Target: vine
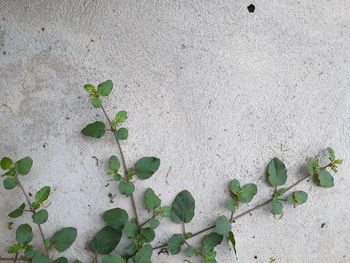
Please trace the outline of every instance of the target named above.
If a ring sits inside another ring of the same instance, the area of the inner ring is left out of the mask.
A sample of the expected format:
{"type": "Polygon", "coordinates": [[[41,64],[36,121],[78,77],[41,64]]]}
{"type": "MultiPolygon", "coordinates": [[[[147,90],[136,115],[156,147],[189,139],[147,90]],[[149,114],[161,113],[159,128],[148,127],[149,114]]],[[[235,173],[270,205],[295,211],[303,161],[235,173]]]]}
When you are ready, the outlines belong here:
{"type": "MultiPolygon", "coordinates": [[[[91,263],[150,263],[154,249],[175,255],[183,251],[186,257],[200,256],[205,263],[216,263],[216,248],[224,239],[229,241],[236,255],[236,241],[231,225],[238,219],[266,205],[270,205],[270,210],[273,215],[283,215],[284,205],[301,205],[307,201],[309,195],[304,191],[290,191],[308,178],[312,178],[317,185],[326,188],[332,187],[334,183],[334,178],[331,172],[336,173],[342,160],[336,158],[334,151],[328,147],[326,151],[328,159],[326,165],[321,165],[321,160],[319,156],[310,159],[306,165],[306,175],[289,186],[285,186],[287,179],[287,170],[285,164],[275,156],[269,163],[267,169],[267,182],[273,189],[273,194],[254,207],[236,214],[241,204],[250,203],[259,190],[255,184],[249,183],[242,185],[237,179],[233,179],[228,186],[229,195],[225,203],[229,216],[223,215],[218,216],[214,224],[196,232],[186,232],[186,224],[192,220],[195,214],[195,201],[190,191],[184,190],[177,194],[171,206],[163,206],[161,200],[152,188],[147,188],[144,194],[143,205],[150,215],[149,219],[141,223],[139,219],[140,211],[134,197],[135,183],[139,180],[145,180],[153,176],[160,166],[160,160],[155,157],[144,157],[136,161],[132,167],[127,165],[122,148],[121,141],[128,139],[128,129],[122,126],[128,117],[126,111],[118,111],[112,120],[103,106],[102,98],[109,96],[113,88],[112,80],[107,80],[96,87],[88,83],[83,87],[89,95],[91,105],[102,110],[108,126],[102,121],[93,122],[82,129],[81,133],[86,136],[96,138],[101,138],[108,132],[112,133],[115,139],[119,156],[113,155],[109,158],[107,174],[115,181],[119,192],[130,199],[133,213],[131,217],[123,208],[115,208],[105,211],[102,216],[105,226],[95,234],[93,238],[88,243],[88,249],[95,253],[91,263]],[[171,236],[167,242],[157,246],[150,245],[156,236],[155,231],[159,225],[162,218],[167,218],[182,226],[182,231],[171,236]],[[114,252],[117,247],[123,235],[130,241],[122,256],[114,252]],[[203,236],[201,246],[197,247],[190,244],[190,239],[205,233],[211,231],[203,236]]],[[[30,171],[34,161],[28,156],[14,162],[10,157],[3,157],[0,162],[1,169],[5,170],[3,183],[4,189],[9,190],[19,187],[24,197],[24,202],[16,209],[7,215],[11,218],[18,218],[26,212],[31,213],[32,223],[37,225],[42,242],[42,247],[35,247],[31,244],[33,237],[32,225],[28,224],[20,224],[16,230],[15,237],[16,242],[8,247],[7,252],[14,257],[0,257],[0,261],[26,261],[34,263],[68,263],[68,259],[63,256],[55,258],[49,254],[53,248],[58,252],[64,252],[73,244],[77,236],[77,229],[73,227],[65,227],[60,229],[49,238],[45,236],[42,226],[48,219],[49,214],[43,205],[50,196],[51,188],[47,186],[42,187],[32,198],[25,189],[21,182],[21,176],[26,176],[30,171]]],[[[78,259],[72,263],[80,263],[78,259]]]]}

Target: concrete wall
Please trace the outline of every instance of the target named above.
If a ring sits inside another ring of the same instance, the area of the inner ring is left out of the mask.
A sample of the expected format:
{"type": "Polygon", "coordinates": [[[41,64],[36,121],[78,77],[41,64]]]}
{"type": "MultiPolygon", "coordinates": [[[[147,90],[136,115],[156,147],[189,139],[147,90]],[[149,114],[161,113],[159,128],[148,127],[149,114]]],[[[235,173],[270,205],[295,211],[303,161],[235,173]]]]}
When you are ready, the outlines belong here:
{"type": "MultiPolygon", "coordinates": [[[[138,207],[142,205],[141,194],[150,185],[160,194],[165,204],[169,204],[181,189],[189,189],[197,200],[196,217],[187,227],[188,231],[196,231],[212,223],[218,213],[227,213],[223,207],[226,183],[235,176],[243,182],[253,182],[259,185],[259,192],[251,204],[241,206],[241,212],[272,194],[264,179],[265,166],[276,155],[285,161],[289,175],[288,184],[302,177],[302,166],[308,158],[330,145],[346,161],[336,178],[335,188],[321,189],[309,182],[298,188],[309,191],[309,201],[301,207],[288,209],[281,220],[275,220],[266,207],[243,218],[233,225],[237,241],[238,261],[226,243],[219,248],[218,262],[283,262],[350,262],[350,190],[349,164],[350,154],[350,68],[349,64],[350,26],[350,4],[349,0],[267,1],[254,1],[256,8],[254,14],[247,11],[250,1],[101,1],[85,0],[67,1],[27,1],[1,0],[0,5],[0,143],[0,156],[8,155],[17,158],[30,154],[34,160],[33,172],[22,180],[29,192],[35,192],[39,186],[50,185],[55,189],[49,205],[50,219],[43,227],[47,237],[60,226],[76,226],[79,231],[79,239],[66,254],[71,260],[76,256],[88,263],[92,255],[84,250],[85,243],[102,224],[100,214],[108,208],[118,206],[129,208],[129,201],[117,194],[113,204],[109,203],[108,193],[116,193],[115,184],[107,186],[106,159],[117,151],[111,135],[98,141],[81,137],[79,130],[88,123],[103,118],[100,112],[89,107],[82,85],[89,82],[96,84],[105,79],[113,79],[116,89],[106,101],[106,107],[111,115],[119,109],[125,109],[130,113],[127,123],[130,133],[128,141],[123,143],[127,160],[130,165],[141,156],[156,155],[162,160],[160,171],[151,179],[137,184],[138,207]],[[100,161],[98,166],[92,156],[97,156],[100,161]]],[[[14,233],[7,229],[7,213],[19,204],[20,191],[7,192],[0,189],[0,252],[14,239],[14,233]]],[[[180,231],[180,226],[165,221],[157,231],[158,237],[154,244],[164,241],[173,233],[180,231]]],[[[152,262],[183,262],[185,256],[169,257],[155,254],[152,262]]],[[[14,219],[14,228],[23,221],[14,219]]],[[[149,217],[145,211],[141,218],[149,217]]]]}

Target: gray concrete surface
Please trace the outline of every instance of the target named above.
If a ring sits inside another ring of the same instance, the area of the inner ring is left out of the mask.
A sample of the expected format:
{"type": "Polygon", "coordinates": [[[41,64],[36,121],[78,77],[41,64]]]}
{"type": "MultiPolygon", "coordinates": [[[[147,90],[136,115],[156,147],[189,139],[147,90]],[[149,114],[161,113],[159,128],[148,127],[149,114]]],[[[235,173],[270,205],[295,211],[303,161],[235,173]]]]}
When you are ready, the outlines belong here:
{"type": "MultiPolygon", "coordinates": [[[[169,204],[180,190],[189,189],[197,200],[196,217],[187,227],[189,231],[196,231],[212,223],[217,214],[227,213],[222,207],[225,197],[225,185],[233,177],[259,185],[259,192],[251,204],[242,206],[242,211],[265,199],[272,191],[264,182],[264,170],[271,157],[278,156],[287,164],[290,184],[302,176],[301,168],[307,159],[330,144],[346,162],[336,177],[335,188],[321,189],[308,182],[299,187],[309,192],[309,201],[301,207],[288,209],[281,220],[275,220],[266,207],[236,222],[233,226],[237,239],[238,261],[226,243],[219,248],[218,262],[294,262],[313,262],[322,263],[350,261],[350,179],[349,175],[350,145],[350,50],[350,4],[349,0],[267,1],[253,1],[257,8],[253,14],[246,10],[251,1],[101,1],[86,0],[68,1],[27,1],[1,0],[0,5],[0,156],[8,155],[17,158],[30,154],[34,160],[33,172],[22,180],[29,192],[34,192],[39,186],[51,185],[54,191],[49,203],[50,219],[43,227],[47,237],[61,226],[76,226],[79,231],[79,240],[65,254],[71,259],[77,257],[88,263],[92,256],[84,248],[85,243],[102,224],[100,214],[109,207],[121,206],[129,209],[129,201],[117,194],[112,205],[106,195],[117,192],[112,183],[107,188],[106,159],[117,151],[111,136],[98,140],[83,138],[79,132],[84,125],[103,116],[88,105],[82,86],[111,78],[115,84],[114,94],[104,103],[112,116],[119,108],[129,111],[130,139],[122,144],[129,164],[146,155],[157,155],[162,161],[160,171],[151,179],[137,184],[137,200],[140,207],[142,190],[151,185],[162,197],[164,204],[169,204]],[[92,155],[101,159],[98,167],[92,155]]],[[[20,204],[20,191],[6,192],[1,188],[0,213],[0,255],[13,239],[15,234],[7,229],[7,213],[20,204]]],[[[165,221],[157,231],[158,237],[154,244],[164,241],[173,233],[180,231],[180,226],[165,221]]],[[[155,254],[152,262],[183,262],[184,256],[169,257],[155,254]]],[[[14,220],[14,228],[24,220],[14,220]]],[[[142,213],[143,220],[149,216],[142,213]]]]}

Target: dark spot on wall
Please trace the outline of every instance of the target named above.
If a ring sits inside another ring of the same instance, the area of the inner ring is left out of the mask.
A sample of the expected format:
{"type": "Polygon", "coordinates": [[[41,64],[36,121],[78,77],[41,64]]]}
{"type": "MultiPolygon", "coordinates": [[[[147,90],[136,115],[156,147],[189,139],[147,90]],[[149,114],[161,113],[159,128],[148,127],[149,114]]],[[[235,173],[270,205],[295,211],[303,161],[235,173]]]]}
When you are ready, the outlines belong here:
{"type": "Polygon", "coordinates": [[[185,44],[181,44],[181,48],[184,49],[186,48],[185,44]]]}
{"type": "Polygon", "coordinates": [[[3,51],[3,55],[6,55],[6,51],[3,51]]]}
{"type": "Polygon", "coordinates": [[[254,259],[257,259],[259,257],[255,256],[254,255],[254,259]]]}
{"type": "Polygon", "coordinates": [[[250,13],[254,13],[255,9],[255,6],[252,4],[250,4],[247,8],[250,13]]]}
{"type": "Polygon", "coordinates": [[[325,228],[326,227],[326,223],[322,223],[321,226],[321,228],[325,228]]]}

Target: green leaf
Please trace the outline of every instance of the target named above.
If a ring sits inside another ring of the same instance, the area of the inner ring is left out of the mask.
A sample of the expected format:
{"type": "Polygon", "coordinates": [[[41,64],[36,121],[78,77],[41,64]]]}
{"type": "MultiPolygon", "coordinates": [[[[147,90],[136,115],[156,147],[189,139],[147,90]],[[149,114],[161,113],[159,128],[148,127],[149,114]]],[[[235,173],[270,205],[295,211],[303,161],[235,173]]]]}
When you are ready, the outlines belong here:
{"type": "Polygon", "coordinates": [[[129,238],[133,238],[137,236],[139,228],[138,227],[135,219],[133,219],[129,220],[125,225],[124,230],[125,235],[129,238]]]}
{"type": "Polygon", "coordinates": [[[35,250],[34,252],[33,246],[29,245],[29,247],[28,245],[24,252],[25,257],[30,258],[32,258],[35,254],[35,250]]]}
{"type": "Polygon", "coordinates": [[[286,189],[285,188],[281,188],[277,190],[274,196],[277,197],[277,198],[282,196],[286,191],[286,189]]]}
{"type": "Polygon", "coordinates": [[[284,185],[287,179],[287,171],[284,163],[279,159],[275,157],[275,158],[272,159],[268,166],[268,180],[272,186],[279,186],[284,185]]]}
{"type": "Polygon", "coordinates": [[[319,159],[317,156],[309,160],[306,166],[308,174],[310,174],[312,176],[315,174],[319,167],[319,159]]]}
{"type": "Polygon", "coordinates": [[[117,112],[117,113],[114,120],[115,120],[117,124],[120,124],[126,121],[127,117],[128,119],[127,112],[125,111],[121,111],[117,112]]]}
{"type": "Polygon", "coordinates": [[[16,231],[16,241],[19,243],[27,243],[31,242],[31,241],[33,237],[32,229],[30,225],[26,224],[23,224],[19,226],[16,231]]]}
{"type": "Polygon", "coordinates": [[[102,258],[102,263],[121,263],[123,262],[121,257],[119,255],[115,254],[111,254],[109,255],[104,255],[102,258]]]}
{"type": "Polygon", "coordinates": [[[234,234],[231,230],[228,235],[228,239],[231,243],[233,247],[234,252],[236,256],[237,259],[236,243],[234,234]]]}
{"type": "Polygon", "coordinates": [[[195,205],[195,201],[190,192],[186,190],[182,190],[176,197],[172,204],[172,211],[171,216],[174,222],[176,222],[178,218],[181,222],[186,223],[190,222],[194,216],[195,205]]]}
{"type": "Polygon", "coordinates": [[[84,88],[89,94],[90,95],[94,93],[95,91],[96,93],[96,88],[91,84],[86,84],[85,83],[84,88]]]}
{"type": "Polygon", "coordinates": [[[159,226],[160,222],[158,219],[152,218],[149,222],[149,224],[148,222],[150,228],[155,229],[159,226]]]}
{"type": "Polygon", "coordinates": [[[26,205],[24,204],[26,203],[22,203],[19,207],[7,215],[12,218],[17,218],[23,215],[24,210],[26,205]]]}
{"type": "Polygon", "coordinates": [[[258,190],[256,185],[251,183],[244,185],[241,189],[239,193],[239,201],[245,203],[249,203],[253,198],[256,194],[258,190]]]}
{"type": "Polygon", "coordinates": [[[144,196],[145,207],[150,210],[154,210],[155,209],[161,205],[161,201],[159,197],[155,194],[154,190],[150,188],[146,189],[144,196]]]}
{"type": "Polygon", "coordinates": [[[235,212],[237,210],[238,206],[238,204],[236,200],[230,197],[230,198],[226,200],[225,205],[226,208],[232,212],[235,212]]]}
{"type": "Polygon", "coordinates": [[[109,158],[109,170],[113,171],[115,174],[118,173],[118,172],[120,168],[120,162],[117,156],[113,155],[109,158]]]}
{"type": "Polygon", "coordinates": [[[119,192],[127,197],[129,197],[135,190],[135,185],[131,182],[127,182],[121,181],[118,186],[118,188],[119,192]]]}
{"type": "Polygon", "coordinates": [[[3,185],[6,190],[10,190],[14,188],[18,185],[18,181],[17,178],[11,177],[9,177],[3,180],[3,185]]]}
{"type": "Polygon", "coordinates": [[[95,108],[98,108],[102,106],[102,102],[100,98],[96,97],[91,97],[89,100],[91,105],[95,108]]]}
{"type": "Polygon", "coordinates": [[[327,154],[330,161],[334,161],[336,157],[335,158],[335,153],[333,149],[329,147],[327,149],[327,154]]]}
{"type": "Polygon", "coordinates": [[[160,209],[160,213],[163,217],[168,218],[172,217],[171,216],[171,207],[167,206],[162,207],[160,209]]]}
{"type": "Polygon", "coordinates": [[[30,171],[32,167],[33,163],[33,159],[32,161],[31,157],[28,156],[16,161],[15,166],[17,170],[20,175],[27,175],[30,171]]]}
{"type": "Polygon", "coordinates": [[[135,171],[139,179],[145,180],[146,179],[150,178],[158,169],[160,165],[160,159],[159,159],[155,157],[143,157],[136,162],[135,167],[135,171]]]}
{"type": "Polygon", "coordinates": [[[181,246],[185,243],[185,239],[182,234],[173,234],[169,240],[168,241],[168,249],[171,254],[174,255],[178,254],[181,250],[181,246]]]}
{"type": "Polygon", "coordinates": [[[294,192],[290,194],[287,198],[288,203],[293,204],[302,204],[306,202],[308,198],[308,194],[306,192],[302,191],[294,191],[294,192]]]}
{"type": "Polygon", "coordinates": [[[111,80],[107,80],[104,82],[100,83],[97,87],[98,94],[101,96],[108,96],[111,92],[113,88],[113,84],[111,80]]]}
{"type": "Polygon", "coordinates": [[[144,238],[147,243],[149,243],[153,241],[155,237],[155,233],[153,229],[149,227],[145,227],[147,228],[141,228],[140,231],[141,236],[144,238]]]}
{"type": "Polygon", "coordinates": [[[221,216],[218,217],[216,221],[215,231],[219,234],[225,236],[230,232],[232,227],[230,222],[229,221],[226,216],[221,215],[221,216]]]}
{"type": "Polygon", "coordinates": [[[13,163],[12,159],[11,159],[8,157],[3,157],[0,162],[0,165],[1,169],[6,170],[11,169],[13,167],[13,163]]]}
{"type": "Polygon", "coordinates": [[[278,214],[282,214],[283,212],[283,206],[281,202],[276,198],[273,198],[271,202],[271,213],[275,215],[278,214]]]}
{"type": "Polygon", "coordinates": [[[334,179],[332,175],[325,169],[321,169],[318,171],[317,178],[316,182],[317,181],[319,186],[327,188],[333,187],[334,185],[334,179]]]}
{"type": "Polygon", "coordinates": [[[223,241],[223,236],[218,234],[214,232],[213,232],[209,234],[204,236],[202,240],[202,244],[204,253],[206,253],[212,251],[213,251],[213,249],[223,241]]]}
{"type": "Polygon", "coordinates": [[[57,258],[57,259],[52,262],[54,263],[68,263],[68,259],[65,257],[61,257],[57,258]]]}
{"type": "Polygon", "coordinates": [[[126,128],[121,128],[117,130],[116,130],[114,134],[116,139],[121,140],[126,140],[128,137],[128,129],[126,128]]]}
{"type": "Polygon", "coordinates": [[[46,248],[50,248],[51,246],[51,241],[49,239],[45,239],[47,240],[44,240],[44,245],[46,248]]]}
{"type": "Polygon", "coordinates": [[[45,209],[43,209],[39,211],[34,213],[32,216],[33,222],[36,224],[43,224],[47,221],[48,217],[48,211],[45,209]]]}
{"type": "Polygon", "coordinates": [[[184,250],[184,254],[188,257],[194,257],[192,256],[196,255],[196,250],[192,247],[188,247],[184,250]]]}
{"type": "Polygon", "coordinates": [[[240,190],[240,184],[238,180],[237,179],[233,179],[230,184],[230,190],[233,194],[237,195],[240,190]]]}
{"type": "Polygon", "coordinates": [[[32,263],[49,263],[51,262],[49,257],[44,254],[40,252],[37,253],[36,252],[32,259],[32,263]]]}
{"type": "Polygon", "coordinates": [[[7,248],[7,252],[10,254],[13,254],[18,252],[22,249],[22,245],[18,243],[14,244],[7,248]]]}
{"type": "Polygon", "coordinates": [[[17,173],[17,171],[15,167],[12,167],[11,169],[6,172],[3,176],[14,177],[17,173]]]}
{"type": "Polygon", "coordinates": [[[113,209],[107,210],[107,211],[103,213],[103,220],[105,221],[106,225],[110,226],[118,230],[122,230],[124,227],[124,226],[128,220],[128,216],[127,212],[123,209],[119,208],[115,208],[113,209]]]}
{"type": "Polygon", "coordinates": [[[57,251],[62,252],[66,250],[73,244],[76,239],[77,235],[77,229],[72,227],[66,227],[68,228],[63,228],[55,233],[50,240],[54,247],[57,251]]]}
{"type": "Polygon", "coordinates": [[[204,254],[204,263],[217,263],[216,258],[216,252],[214,251],[210,251],[204,254]]]}
{"type": "Polygon", "coordinates": [[[146,244],[137,252],[134,258],[135,263],[151,263],[151,258],[153,250],[151,245],[147,244],[146,244]]]}
{"type": "Polygon", "coordinates": [[[96,138],[100,138],[100,137],[104,136],[105,132],[105,125],[104,123],[100,121],[96,121],[96,122],[89,124],[84,128],[81,131],[83,135],[92,137],[96,138]]]}
{"type": "Polygon", "coordinates": [[[109,226],[105,226],[107,227],[102,228],[94,237],[90,244],[90,247],[95,251],[100,254],[108,254],[114,250],[116,248],[120,241],[122,233],[122,231],[118,229],[118,230],[111,227],[109,226]]]}
{"type": "MultiPolygon", "coordinates": [[[[130,243],[125,247],[124,251],[126,254],[127,255],[135,255],[138,249],[136,245],[136,241],[135,243],[136,239],[134,242],[130,243]]],[[[131,259],[130,257],[129,259],[131,259]]]]}
{"type": "Polygon", "coordinates": [[[50,194],[51,190],[52,189],[48,186],[45,186],[43,187],[36,193],[35,198],[37,202],[41,204],[43,202],[47,200],[50,194]]]}

